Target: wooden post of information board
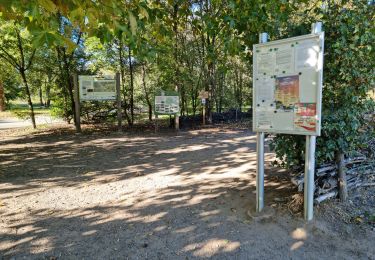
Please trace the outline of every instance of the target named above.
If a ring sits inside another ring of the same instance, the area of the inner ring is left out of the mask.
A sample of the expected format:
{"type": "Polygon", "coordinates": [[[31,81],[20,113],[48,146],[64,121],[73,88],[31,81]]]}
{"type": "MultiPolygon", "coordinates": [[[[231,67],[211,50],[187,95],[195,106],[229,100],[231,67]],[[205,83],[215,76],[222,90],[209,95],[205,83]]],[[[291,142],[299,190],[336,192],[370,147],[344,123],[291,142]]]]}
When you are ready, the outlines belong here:
{"type": "Polygon", "coordinates": [[[208,92],[206,91],[201,91],[199,95],[200,100],[201,98],[202,112],[202,119],[203,127],[206,123],[206,102],[207,104],[206,100],[208,97],[208,92]]]}
{"type": "Polygon", "coordinates": [[[203,126],[207,125],[206,124],[206,97],[202,97],[202,103],[201,101],[202,105],[202,112],[203,126]]]}
{"type": "Polygon", "coordinates": [[[115,79],[116,81],[116,90],[117,108],[117,113],[118,127],[118,131],[121,132],[122,130],[122,108],[120,85],[120,73],[117,72],[116,75],[115,79]]]}
{"type": "Polygon", "coordinates": [[[81,133],[80,116],[80,103],[79,90],[78,75],[75,73],[73,76],[74,93],[75,111],[75,123],[76,131],[77,133],[81,133]]]}
{"type": "Polygon", "coordinates": [[[176,131],[179,131],[179,116],[176,112],[175,117],[175,127],[176,131]]]}
{"type": "Polygon", "coordinates": [[[155,133],[157,133],[158,129],[158,114],[155,113],[155,133]]]}
{"type": "Polygon", "coordinates": [[[205,126],[206,122],[206,103],[204,103],[203,106],[202,117],[203,115],[203,126],[205,126]]]}

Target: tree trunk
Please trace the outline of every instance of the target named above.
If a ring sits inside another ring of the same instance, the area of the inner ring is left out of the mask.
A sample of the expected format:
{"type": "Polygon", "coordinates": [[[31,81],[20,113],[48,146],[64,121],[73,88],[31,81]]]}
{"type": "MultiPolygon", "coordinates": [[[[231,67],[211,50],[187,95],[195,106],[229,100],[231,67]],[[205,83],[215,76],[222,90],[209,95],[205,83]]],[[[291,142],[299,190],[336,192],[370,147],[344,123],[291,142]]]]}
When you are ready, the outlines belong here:
{"type": "Polygon", "coordinates": [[[219,92],[219,101],[218,101],[219,103],[218,108],[219,106],[219,111],[217,112],[222,113],[223,107],[224,90],[225,80],[225,75],[223,71],[221,74],[220,81],[218,85],[219,85],[218,94],[219,92]]]}
{"type": "MultiPolygon", "coordinates": [[[[70,100],[71,106],[71,113],[72,113],[75,126],[77,127],[77,121],[75,111],[75,103],[73,89],[72,83],[72,79],[70,77],[68,78],[67,79],[68,83],[67,81],[68,92],[70,100]]],[[[70,76],[70,74],[67,74],[67,76],[70,76]]]]}
{"type": "Polygon", "coordinates": [[[42,85],[40,82],[39,87],[39,92],[40,106],[44,106],[43,100],[43,96],[42,85]]]}
{"type": "Polygon", "coordinates": [[[30,115],[33,128],[36,129],[35,115],[34,113],[33,104],[31,99],[31,95],[28,83],[26,77],[25,71],[24,70],[20,70],[20,73],[25,87],[28,100],[28,104],[30,109],[30,115]]]}
{"type": "Polygon", "coordinates": [[[173,7],[173,14],[172,12],[173,22],[174,42],[174,48],[173,52],[174,58],[174,69],[175,73],[174,78],[174,83],[175,91],[177,91],[180,95],[180,114],[184,116],[184,93],[182,87],[180,83],[179,63],[178,42],[178,21],[179,23],[178,17],[179,9],[179,5],[178,1],[175,1],[175,3],[173,7]]]}
{"type": "Polygon", "coordinates": [[[192,111],[194,117],[196,113],[197,102],[193,94],[192,99],[192,111]]]}
{"type": "Polygon", "coordinates": [[[214,78],[213,80],[214,74],[214,65],[212,61],[211,61],[208,66],[208,89],[211,98],[206,102],[207,106],[207,110],[206,108],[208,118],[208,122],[211,124],[213,123],[212,114],[214,107],[214,101],[215,97],[214,88],[214,78]]]}
{"type": "Polygon", "coordinates": [[[344,163],[344,153],[340,151],[337,151],[335,155],[336,159],[336,163],[338,171],[338,175],[339,193],[339,197],[342,202],[345,202],[347,199],[348,195],[347,186],[346,175],[346,171],[344,163]]]}
{"type": "Polygon", "coordinates": [[[145,77],[146,75],[145,65],[143,63],[142,65],[142,83],[145,94],[146,101],[148,106],[148,111],[149,121],[152,121],[152,104],[150,99],[149,94],[147,90],[145,77]]]}
{"type": "Polygon", "coordinates": [[[49,108],[51,103],[50,96],[50,87],[51,86],[47,85],[46,90],[46,96],[45,107],[49,108]]]}
{"type": "Polygon", "coordinates": [[[73,89],[74,88],[73,85],[69,63],[68,58],[66,54],[65,49],[63,49],[63,58],[66,81],[66,84],[70,100],[71,106],[71,113],[72,113],[75,126],[77,127],[77,120],[75,112],[75,103],[73,89]]]}
{"type": "Polygon", "coordinates": [[[124,111],[125,117],[128,123],[128,125],[131,125],[131,120],[128,114],[128,110],[127,112],[128,107],[127,94],[127,90],[125,86],[125,70],[123,52],[122,35],[121,31],[118,37],[118,41],[119,61],[120,68],[121,82],[123,90],[123,97],[124,111]]]}
{"type": "Polygon", "coordinates": [[[131,49],[129,45],[128,49],[129,48],[128,58],[129,62],[130,76],[130,101],[131,125],[135,124],[134,123],[134,90],[133,73],[133,67],[131,57],[131,49]]]}
{"type": "Polygon", "coordinates": [[[46,86],[46,94],[45,107],[49,108],[50,106],[50,101],[51,103],[50,98],[51,82],[51,75],[52,74],[48,73],[48,80],[46,86]]]}
{"type": "Polygon", "coordinates": [[[152,119],[152,114],[153,116],[152,108],[152,104],[150,103],[148,103],[148,110],[149,120],[151,123],[152,119]]]}
{"type": "Polygon", "coordinates": [[[193,115],[195,115],[197,110],[198,102],[201,102],[201,99],[198,99],[198,92],[200,85],[201,80],[203,72],[204,71],[201,71],[198,78],[195,89],[194,86],[191,95],[192,103],[193,115]]]}
{"type": "Polygon", "coordinates": [[[34,56],[36,50],[34,48],[33,52],[29,58],[28,64],[26,66],[24,51],[21,37],[19,29],[15,29],[16,34],[17,36],[17,40],[18,44],[17,44],[20,56],[20,63],[16,67],[20,74],[25,87],[28,100],[28,102],[30,110],[30,115],[32,123],[33,128],[36,129],[35,115],[31,98],[31,94],[30,91],[25,72],[31,66],[34,56]]]}
{"type": "Polygon", "coordinates": [[[0,81],[0,112],[1,112],[5,111],[6,107],[5,102],[5,93],[3,84],[1,80],[0,81]]]}
{"type": "Polygon", "coordinates": [[[240,90],[239,99],[239,111],[242,112],[243,100],[243,75],[241,71],[240,72],[240,85],[239,92],[240,90]]]}
{"type": "Polygon", "coordinates": [[[65,120],[69,125],[70,123],[69,112],[68,105],[69,107],[68,100],[68,94],[66,81],[65,76],[65,72],[64,68],[62,55],[62,51],[60,47],[56,47],[56,50],[58,59],[58,63],[59,73],[60,75],[57,81],[57,84],[63,87],[61,89],[61,94],[62,92],[64,102],[63,105],[64,114],[63,115],[65,120]]]}

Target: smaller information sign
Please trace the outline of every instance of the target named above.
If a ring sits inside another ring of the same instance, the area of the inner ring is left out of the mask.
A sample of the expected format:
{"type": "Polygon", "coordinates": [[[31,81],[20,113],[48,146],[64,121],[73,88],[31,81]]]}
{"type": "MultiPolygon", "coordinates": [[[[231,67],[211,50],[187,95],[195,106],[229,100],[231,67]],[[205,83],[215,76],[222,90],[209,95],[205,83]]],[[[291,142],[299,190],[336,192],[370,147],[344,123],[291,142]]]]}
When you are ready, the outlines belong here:
{"type": "Polygon", "coordinates": [[[202,99],[208,99],[209,97],[209,93],[210,92],[206,91],[203,90],[199,92],[199,97],[202,99]]]}
{"type": "Polygon", "coordinates": [[[163,91],[163,90],[156,93],[155,98],[155,114],[166,114],[171,115],[178,114],[180,109],[179,104],[179,97],[178,92],[172,91],[163,91]]]}

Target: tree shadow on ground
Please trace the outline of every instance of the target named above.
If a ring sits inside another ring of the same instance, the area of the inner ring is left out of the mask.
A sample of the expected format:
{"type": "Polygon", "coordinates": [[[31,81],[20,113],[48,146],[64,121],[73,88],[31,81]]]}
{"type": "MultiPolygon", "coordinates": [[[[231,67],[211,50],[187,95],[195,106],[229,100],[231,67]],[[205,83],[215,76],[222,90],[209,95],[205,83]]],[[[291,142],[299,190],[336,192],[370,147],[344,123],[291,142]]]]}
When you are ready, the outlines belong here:
{"type": "MultiPolygon", "coordinates": [[[[175,134],[138,136],[121,134],[102,135],[98,134],[76,136],[60,135],[34,136],[1,143],[1,153],[0,198],[5,204],[0,210],[2,218],[0,250],[5,259],[14,256],[40,259],[46,257],[112,259],[123,258],[138,259],[170,259],[203,257],[224,258],[264,258],[268,256],[304,256],[304,251],[300,249],[290,250],[295,241],[286,222],[297,221],[295,225],[302,225],[301,220],[284,219],[280,222],[273,217],[265,223],[254,223],[248,216],[248,211],[255,212],[255,136],[247,130],[212,130],[192,131],[175,134]]],[[[271,204],[274,198],[289,195],[291,188],[287,176],[279,171],[269,171],[266,180],[266,204],[271,204]]],[[[324,256],[325,248],[315,256],[324,256]]]]}

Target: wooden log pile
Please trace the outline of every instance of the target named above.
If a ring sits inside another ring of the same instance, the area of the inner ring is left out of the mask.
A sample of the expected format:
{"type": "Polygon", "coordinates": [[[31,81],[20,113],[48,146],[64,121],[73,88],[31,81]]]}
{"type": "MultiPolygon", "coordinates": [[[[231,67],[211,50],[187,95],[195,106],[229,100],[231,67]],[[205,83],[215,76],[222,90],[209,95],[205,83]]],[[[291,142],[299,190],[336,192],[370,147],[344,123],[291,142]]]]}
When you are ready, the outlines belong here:
{"type": "MultiPolygon", "coordinates": [[[[347,158],[344,162],[346,170],[346,178],[348,190],[363,186],[375,186],[375,162],[373,158],[368,158],[365,156],[359,156],[351,158],[347,158]]],[[[318,167],[315,172],[315,190],[314,195],[315,199],[315,203],[319,203],[330,198],[336,197],[338,193],[338,187],[337,168],[335,163],[328,163],[318,167]]],[[[302,192],[304,187],[304,172],[300,172],[292,177],[291,181],[297,187],[299,192],[302,192]]]]}

